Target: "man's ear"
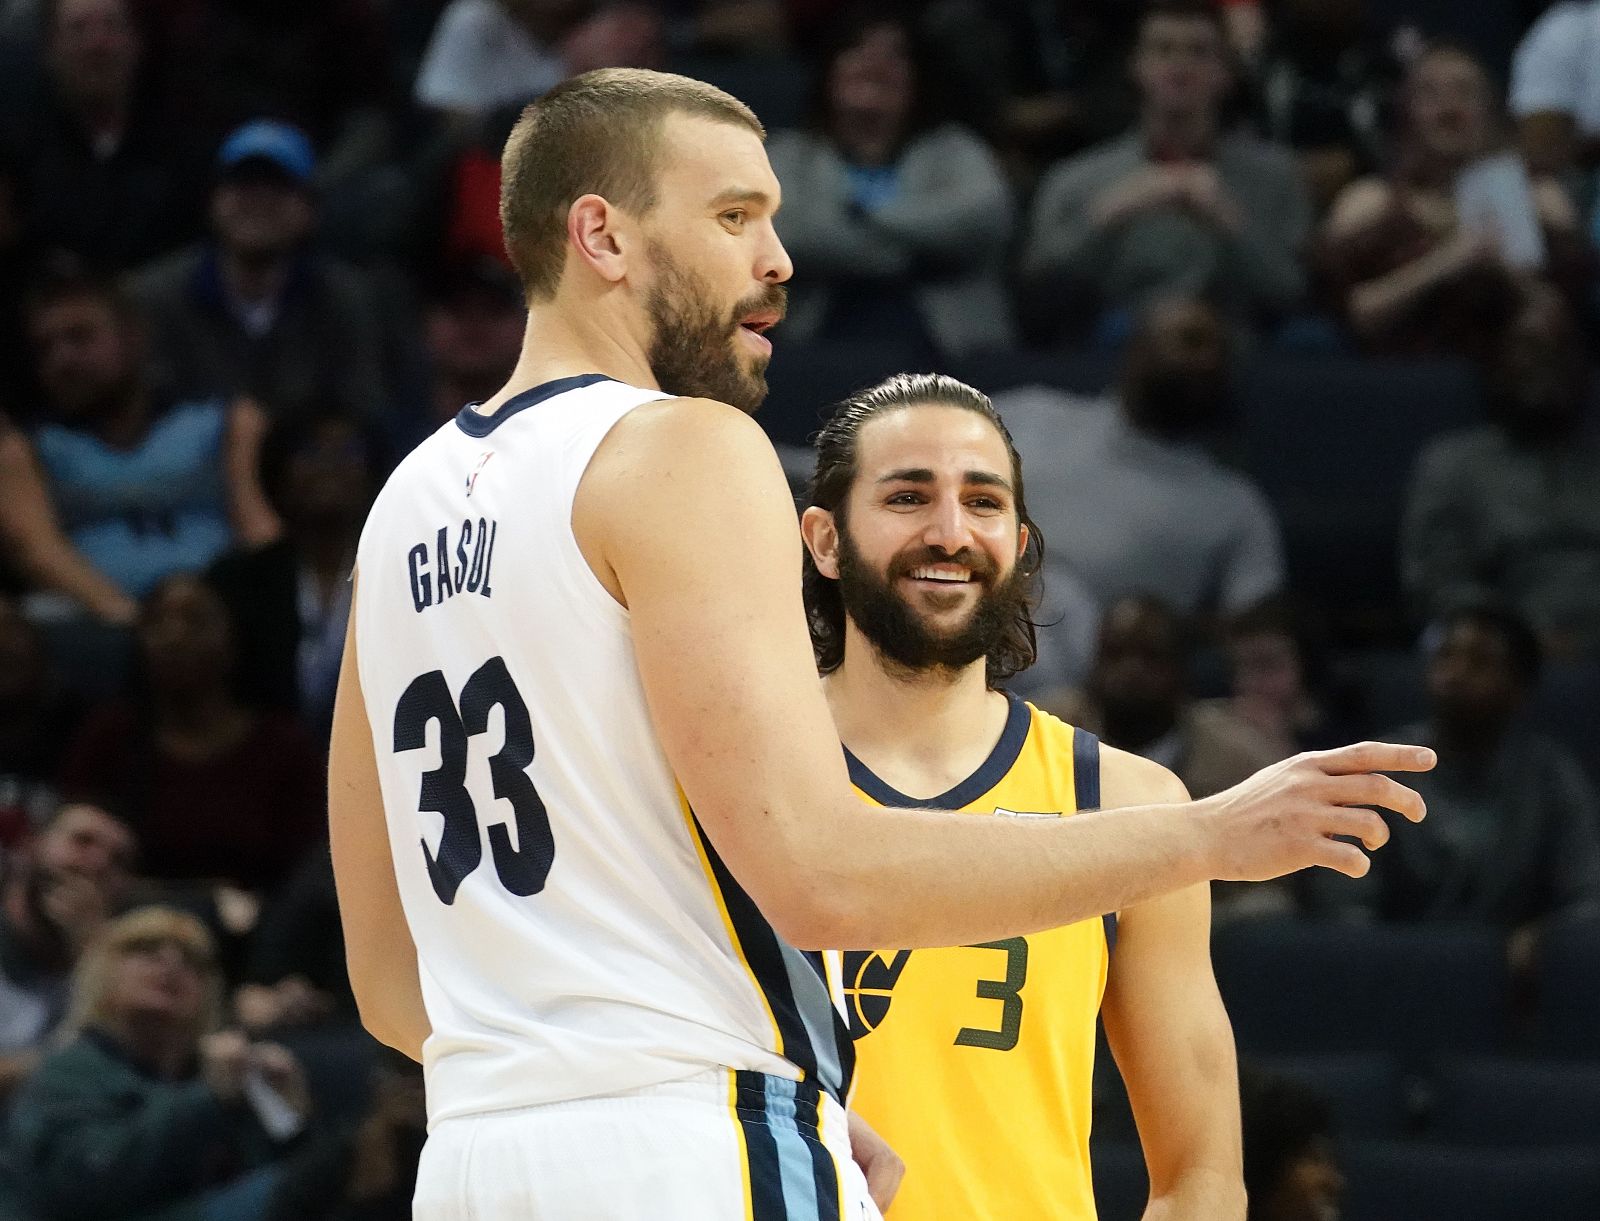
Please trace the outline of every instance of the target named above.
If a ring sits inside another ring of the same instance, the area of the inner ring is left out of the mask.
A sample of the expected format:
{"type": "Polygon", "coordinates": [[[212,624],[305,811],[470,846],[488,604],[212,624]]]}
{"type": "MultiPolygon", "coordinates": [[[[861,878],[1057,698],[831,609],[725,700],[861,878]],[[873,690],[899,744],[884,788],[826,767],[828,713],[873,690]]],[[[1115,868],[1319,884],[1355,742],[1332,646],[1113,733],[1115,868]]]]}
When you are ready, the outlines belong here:
{"type": "Polygon", "coordinates": [[[598,194],[580,196],[569,208],[567,220],[568,245],[582,261],[608,282],[618,283],[626,276],[631,235],[627,233],[621,212],[598,194]]]}
{"type": "Polygon", "coordinates": [[[1031,537],[1029,528],[1026,523],[1019,524],[1019,537],[1017,551],[1017,559],[1020,561],[1025,554],[1031,537]]]}
{"type": "Polygon", "coordinates": [[[838,557],[839,535],[833,513],[815,506],[807,508],[802,515],[800,525],[803,540],[820,574],[828,579],[839,579],[838,557]]]}

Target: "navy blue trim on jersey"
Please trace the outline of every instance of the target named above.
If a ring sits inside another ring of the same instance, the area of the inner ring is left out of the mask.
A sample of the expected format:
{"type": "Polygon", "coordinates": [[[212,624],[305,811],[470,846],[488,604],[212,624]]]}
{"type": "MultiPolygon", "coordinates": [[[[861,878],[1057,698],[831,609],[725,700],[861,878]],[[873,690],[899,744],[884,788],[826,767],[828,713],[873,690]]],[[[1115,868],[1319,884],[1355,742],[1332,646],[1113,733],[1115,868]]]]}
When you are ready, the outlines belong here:
{"type": "Polygon", "coordinates": [[[734,1109],[743,1135],[753,1221],[838,1221],[840,1205],[839,1167],[820,1136],[819,1092],[814,1082],[793,1082],[751,1071],[736,1071],[734,1109]]]}
{"type": "Polygon", "coordinates": [[[845,754],[851,781],[860,790],[882,805],[891,807],[960,810],[995,787],[1011,770],[1021,753],[1032,722],[1031,712],[1024,700],[1010,692],[1004,692],[1010,705],[1006,722],[999,740],[987,758],[973,773],[945,793],[929,799],[917,799],[900,792],[879,778],[845,747],[845,754]]]}
{"type": "MultiPolygon", "coordinates": [[[[1075,803],[1078,812],[1097,810],[1101,805],[1100,744],[1097,736],[1081,728],[1073,727],[1073,742],[1075,803]]],[[[1114,948],[1117,936],[1117,913],[1111,912],[1102,916],[1108,956],[1114,948]]]]}
{"type": "Polygon", "coordinates": [[[704,851],[742,955],[778,1025],[779,1054],[799,1068],[805,1081],[813,1082],[843,1105],[849,1090],[855,1063],[855,1049],[845,1019],[833,1003],[820,952],[803,953],[782,940],[726,867],[696,818],[692,824],[704,851]]]}
{"type": "Polygon", "coordinates": [[[603,374],[593,373],[556,379],[533,387],[512,397],[491,415],[474,410],[479,404],[468,404],[456,414],[456,424],[468,435],[479,438],[486,437],[509,418],[524,410],[566,392],[579,389],[605,381],[615,380],[603,374]]]}

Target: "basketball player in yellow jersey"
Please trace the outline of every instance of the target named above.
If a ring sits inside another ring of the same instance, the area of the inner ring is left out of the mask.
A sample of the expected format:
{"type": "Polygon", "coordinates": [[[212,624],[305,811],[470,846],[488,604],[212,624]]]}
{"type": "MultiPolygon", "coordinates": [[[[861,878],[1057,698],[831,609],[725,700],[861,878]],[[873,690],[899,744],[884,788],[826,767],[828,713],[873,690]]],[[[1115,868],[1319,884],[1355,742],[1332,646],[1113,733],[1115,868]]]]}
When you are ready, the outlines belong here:
{"type": "MultiPolygon", "coordinates": [[[[907,1167],[891,1221],[1091,1221],[1095,1216],[1088,1148],[1096,1019],[1101,1013],[1136,1114],[1153,1188],[1147,1218],[1242,1219],[1245,1214],[1234,1046],[1209,960],[1209,894],[1201,885],[1052,930],[957,948],[846,953],[844,985],[859,1067],[852,1106],[895,1148],[907,1167]]],[[[933,375],[902,375],[849,399],[822,432],[810,507],[804,512],[806,605],[827,694],[857,791],[877,806],[945,809],[987,819],[1055,821],[1095,807],[1187,800],[1182,784],[1161,766],[1115,749],[1000,690],[997,685],[1032,661],[1031,594],[1041,543],[1026,514],[1020,459],[986,396],[960,382],[933,375]]],[[[937,892],[917,899],[937,907],[937,892]]]]}

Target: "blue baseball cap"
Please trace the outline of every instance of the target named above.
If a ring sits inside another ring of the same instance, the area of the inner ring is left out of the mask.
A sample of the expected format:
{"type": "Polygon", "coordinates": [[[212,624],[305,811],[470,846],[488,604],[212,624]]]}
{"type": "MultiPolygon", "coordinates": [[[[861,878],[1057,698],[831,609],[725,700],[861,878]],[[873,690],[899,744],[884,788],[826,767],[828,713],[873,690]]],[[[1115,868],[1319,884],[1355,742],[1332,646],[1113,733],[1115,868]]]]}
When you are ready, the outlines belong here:
{"type": "Polygon", "coordinates": [[[307,185],[315,172],[315,156],[309,139],[300,129],[286,123],[272,120],[255,120],[238,127],[225,138],[218,152],[217,165],[219,172],[225,173],[248,161],[257,160],[267,162],[279,169],[298,184],[307,185]]]}

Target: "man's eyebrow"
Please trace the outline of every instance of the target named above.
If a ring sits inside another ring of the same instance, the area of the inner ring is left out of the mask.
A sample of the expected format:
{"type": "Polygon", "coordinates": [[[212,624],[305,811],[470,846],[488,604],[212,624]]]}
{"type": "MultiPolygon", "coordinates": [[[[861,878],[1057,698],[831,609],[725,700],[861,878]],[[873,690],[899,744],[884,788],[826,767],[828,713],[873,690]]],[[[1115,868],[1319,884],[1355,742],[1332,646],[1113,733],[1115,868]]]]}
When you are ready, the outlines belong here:
{"type": "MultiPolygon", "coordinates": [[[[921,484],[935,483],[936,476],[930,468],[900,468],[886,473],[875,481],[880,485],[898,482],[921,484]]],[[[1011,492],[1011,485],[1009,481],[997,473],[983,470],[969,470],[963,474],[963,481],[974,485],[999,487],[1011,492]]]]}
{"type": "Polygon", "coordinates": [[[767,192],[753,188],[731,188],[720,193],[711,200],[709,206],[716,210],[741,204],[766,208],[771,206],[772,198],[767,192]]]}

